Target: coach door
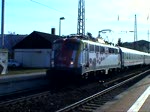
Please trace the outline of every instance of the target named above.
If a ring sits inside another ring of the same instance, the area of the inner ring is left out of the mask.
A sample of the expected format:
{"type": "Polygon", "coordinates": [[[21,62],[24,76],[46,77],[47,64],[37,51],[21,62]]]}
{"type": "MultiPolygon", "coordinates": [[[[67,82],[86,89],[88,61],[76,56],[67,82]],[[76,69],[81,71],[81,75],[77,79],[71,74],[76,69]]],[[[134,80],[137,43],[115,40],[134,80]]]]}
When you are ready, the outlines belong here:
{"type": "Polygon", "coordinates": [[[83,56],[86,68],[87,67],[89,67],[89,64],[88,59],[89,58],[88,54],[89,56],[88,51],[88,44],[85,43],[84,46],[84,52],[83,56]]]}

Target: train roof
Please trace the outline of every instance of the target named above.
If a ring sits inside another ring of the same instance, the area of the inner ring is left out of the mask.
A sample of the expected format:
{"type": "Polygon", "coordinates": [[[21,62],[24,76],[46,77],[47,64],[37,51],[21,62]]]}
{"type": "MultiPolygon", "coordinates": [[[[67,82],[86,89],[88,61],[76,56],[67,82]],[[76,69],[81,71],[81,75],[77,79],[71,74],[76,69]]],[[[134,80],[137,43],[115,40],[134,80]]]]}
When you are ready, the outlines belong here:
{"type": "Polygon", "coordinates": [[[121,47],[119,47],[121,50],[123,52],[136,54],[140,54],[144,55],[148,54],[148,53],[135,50],[127,48],[121,47]]]}
{"type": "Polygon", "coordinates": [[[73,38],[63,38],[55,40],[54,43],[57,42],[65,40],[69,40],[78,41],[79,42],[80,41],[81,42],[90,44],[95,45],[106,47],[117,49],[120,49],[117,47],[105,44],[100,43],[96,41],[97,42],[89,40],[81,39],[75,37],[73,38]]]}
{"type": "Polygon", "coordinates": [[[144,55],[150,56],[150,54],[145,52],[144,53],[143,51],[144,55]]]}
{"type": "Polygon", "coordinates": [[[105,44],[103,44],[101,43],[88,40],[81,40],[84,42],[90,44],[101,46],[106,47],[117,49],[120,49],[117,47],[105,44]]]}

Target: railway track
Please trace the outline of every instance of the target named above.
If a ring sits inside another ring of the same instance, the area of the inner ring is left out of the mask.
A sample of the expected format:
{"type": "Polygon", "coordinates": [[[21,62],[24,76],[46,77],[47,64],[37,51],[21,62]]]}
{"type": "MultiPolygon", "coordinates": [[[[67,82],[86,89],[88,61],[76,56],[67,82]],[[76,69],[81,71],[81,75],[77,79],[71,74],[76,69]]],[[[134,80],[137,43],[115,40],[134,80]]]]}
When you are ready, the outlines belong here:
{"type": "Polygon", "coordinates": [[[141,71],[135,71],[121,78],[115,78],[113,81],[112,79],[107,81],[102,84],[103,83],[96,83],[95,85],[91,84],[86,85],[82,86],[81,85],[76,87],[77,86],[72,87],[68,87],[58,90],[52,92],[52,90],[47,91],[31,95],[23,96],[25,97],[16,98],[12,100],[6,101],[0,103],[0,110],[4,110],[4,112],[8,111],[9,112],[14,112],[18,111],[18,110],[22,112],[31,111],[36,111],[53,112],[57,111],[58,112],[62,112],[73,111],[78,112],[82,111],[89,112],[96,110],[98,108],[106,102],[113,99],[114,97],[115,96],[126,89],[127,84],[125,83],[136,81],[133,79],[141,79],[144,75],[146,73],[150,71],[148,71],[142,70],[145,71],[144,73],[141,71]],[[101,92],[96,93],[96,91],[100,91],[101,89],[101,92]],[[65,108],[66,105],[70,105],[66,107],[65,108]],[[141,72],[143,73],[139,73],[140,72],[141,72]],[[124,80],[127,79],[129,80],[124,80]],[[77,103],[72,103],[75,102],[77,103]],[[105,91],[104,89],[105,87],[105,91]]]}
{"type": "Polygon", "coordinates": [[[102,91],[95,94],[84,99],[70,105],[56,111],[57,112],[93,112],[97,109],[102,105],[108,101],[111,100],[120,93],[122,92],[130,86],[128,85],[132,85],[133,84],[142,78],[146,76],[144,75],[149,72],[150,72],[150,70],[148,70],[143,72],[136,75],[131,76],[133,77],[128,78],[125,80],[103,90],[102,91]]]}
{"type": "Polygon", "coordinates": [[[50,92],[51,91],[46,91],[44,92],[43,92],[32,95],[25,96],[18,98],[6,101],[0,102],[0,107],[4,106],[5,104],[5,106],[8,105],[6,106],[16,104],[20,102],[20,103],[26,101],[28,101],[34,99],[38,99],[42,97],[46,97],[50,92]]]}

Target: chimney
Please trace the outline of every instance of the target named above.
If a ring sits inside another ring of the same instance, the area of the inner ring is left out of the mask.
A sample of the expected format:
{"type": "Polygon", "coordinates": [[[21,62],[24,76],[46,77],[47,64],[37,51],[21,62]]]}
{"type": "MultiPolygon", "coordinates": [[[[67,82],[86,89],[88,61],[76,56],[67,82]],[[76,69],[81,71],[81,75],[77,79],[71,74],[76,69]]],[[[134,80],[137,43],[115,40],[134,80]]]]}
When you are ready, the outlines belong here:
{"type": "Polygon", "coordinates": [[[51,34],[55,35],[55,28],[51,28],[51,34]]]}

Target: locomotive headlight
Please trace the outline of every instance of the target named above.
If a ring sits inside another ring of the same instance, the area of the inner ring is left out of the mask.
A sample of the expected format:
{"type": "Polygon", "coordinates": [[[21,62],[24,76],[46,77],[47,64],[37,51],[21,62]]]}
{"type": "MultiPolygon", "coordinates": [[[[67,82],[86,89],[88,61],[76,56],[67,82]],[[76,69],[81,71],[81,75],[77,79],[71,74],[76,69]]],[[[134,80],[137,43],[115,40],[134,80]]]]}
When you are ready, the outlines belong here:
{"type": "Polygon", "coordinates": [[[73,59],[71,59],[70,64],[71,65],[73,65],[74,64],[73,59]]]}
{"type": "Polygon", "coordinates": [[[69,63],[72,65],[75,63],[72,61],[69,63]]]}
{"type": "Polygon", "coordinates": [[[51,60],[51,66],[54,67],[54,60],[51,60]]]}

